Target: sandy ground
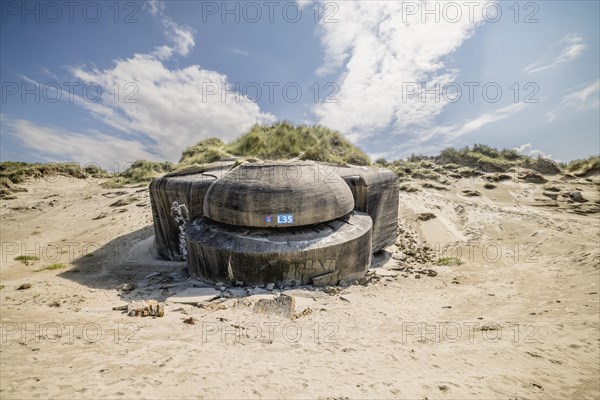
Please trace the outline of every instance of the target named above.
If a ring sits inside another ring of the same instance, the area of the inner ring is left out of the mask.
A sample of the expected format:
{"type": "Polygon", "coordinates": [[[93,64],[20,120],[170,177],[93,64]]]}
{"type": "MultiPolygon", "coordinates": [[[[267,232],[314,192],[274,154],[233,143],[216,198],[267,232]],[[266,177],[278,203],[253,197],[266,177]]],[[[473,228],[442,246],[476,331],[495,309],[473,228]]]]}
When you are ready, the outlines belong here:
{"type": "Polygon", "coordinates": [[[449,398],[545,398],[594,399],[600,398],[599,264],[600,222],[598,208],[598,177],[589,180],[552,178],[556,181],[546,185],[509,181],[497,183],[496,189],[484,189],[482,178],[454,180],[448,190],[422,189],[420,181],[411,183],[420,190],[400,195],[401,239],[428,245],[438,257],[459,257],[464,264],[443,266],[427,265],[433,276],[413,272],[394,245],[375,258],[369,284],[337,289],[300,288],[283,290],[295,298],[300,316],[292,320],[274,312],[256,313],[253,306],[264,289],[225,288],[218,299],[199,307],[166,302],[164,318],[132,317],[112,309],[136,299],[162,300],[186,288],[206,285],[183,276],[185,264],[157,261],[151,254],[153,229],[147,189],[143,188],[105,189],[96,182],[61,177],[27,183],[28,192],[0,203],[2,257],[0,270],[1,296],[0,398],[5,399],[42,398],[449,398]],[[552,184],[564,191],[580,189],[589,202],[581,205],[564,200],[551,201],[541,193],[552,184]],[[28,266],[13,259],[20,254],[37,255],[41,260],[28,266]],[[34,272],[50,263],[65,263],[65,269],[34,272]],[[477,190],[482,196],[468,197],[462,190],[477,190]],[[134,291],[123,290],[123,284],[136,284],[134,291]],[[20,285],[30,283],[31,289],[17,290],[20,285]],[[182,322],[192,316],[195,325],[182,322]],[[424,222],[423,213],[434,214],[424,222]]]}

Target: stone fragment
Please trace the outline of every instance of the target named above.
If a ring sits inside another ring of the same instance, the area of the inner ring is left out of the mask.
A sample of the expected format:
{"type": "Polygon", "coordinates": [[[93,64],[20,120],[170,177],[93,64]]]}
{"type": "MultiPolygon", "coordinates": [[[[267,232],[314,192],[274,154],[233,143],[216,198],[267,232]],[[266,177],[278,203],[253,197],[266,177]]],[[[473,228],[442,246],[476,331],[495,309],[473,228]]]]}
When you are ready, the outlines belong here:
{"type": "Polygon", "coordinates": [[[220,296],[221,292],[217,290],[212,288],[198,287],[192,287],[184,290],[172,296],[168,297],[165,301],[169,303],[188,304],[193,305],[197,305],[198,303],[207,302],[212,300],[220,296]]]}
{"type": "Polygon", "coordinates": [[[574,202],[581,203],[587,202],[587,200],[583,197],[581,192],[579,191],[571,191],[573,192],[568,192],[568,195],[570,199],[574,202]]]}
{"type": "MultiPolygon", "coordinates": [[[[146,300],[144,301],[132,301],[127,307],[127,314],[130,316],[136,316],[145,317],[149,316],[156,317],[164,317],[164,305],[159,303],[155,300],[146,300]]],[[[120,307],[112,309],[121,309],[120,307]]]]}
{"type": "Polygon", "coordinates": [[[428,212],[424,213],[417,214],[417,219],[421,221],[427,221],[436,218],[436,215],[432,213],[428,212]]]}
{"type": "Polygon", "coordinates": [[[538,173],[531,171],[525,171],[520,173],[519,172],[518,179],[530,183],[534,183],[539,184],[548,182],[546,181],[548,180],[538,173]]]}
{"type": "Polygon", "coordinates": [[[294,318],[296,309],[295,297],[283,294],[272,299],[259,299],[254,305],[253,310],[255,313],[262,314],[278,315],[285,318],[294,318]]]}
{"type": "Polygon", "coordinates": [[[379,268],[375,270],[375,274],[381,277],[394,277],[398,276],[398,272],[393,271],[382,268],[379,268]]]}

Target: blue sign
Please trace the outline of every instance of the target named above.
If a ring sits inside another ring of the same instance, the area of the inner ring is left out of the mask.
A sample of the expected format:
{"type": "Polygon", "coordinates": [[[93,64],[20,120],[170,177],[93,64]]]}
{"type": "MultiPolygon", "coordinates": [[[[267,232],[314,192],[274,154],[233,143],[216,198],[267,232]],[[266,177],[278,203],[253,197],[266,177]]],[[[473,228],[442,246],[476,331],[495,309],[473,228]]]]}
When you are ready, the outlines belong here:
{"type": "Polygon", "coordinates": [[[272,221],[272,217],[271,215],[267,215],[265,218],[265,219],[267,223],[271,223],[272,221]]]}
{"type": "Polygon", "coordinates": [[[277,223],[280,224],[292,224],[294,223],[294,219],[293,214],[279,214],[277,217],[277,223]]]}

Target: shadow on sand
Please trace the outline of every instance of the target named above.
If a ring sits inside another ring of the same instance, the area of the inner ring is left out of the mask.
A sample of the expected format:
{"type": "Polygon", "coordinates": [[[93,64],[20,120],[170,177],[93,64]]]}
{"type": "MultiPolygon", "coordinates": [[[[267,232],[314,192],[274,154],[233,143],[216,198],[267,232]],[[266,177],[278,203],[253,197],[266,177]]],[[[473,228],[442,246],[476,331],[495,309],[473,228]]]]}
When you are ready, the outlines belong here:
{"type": "MultiPolygon", "coordinates": [[[[127,301],[132,300],[157,299],[157,295],[162,292],[161,287],[172,285],[187,280],[186,262],[171,262],[160,259],[154,249],[154,231],[152,226],[148,226],[113,239],[86,256],[79,257],[72,262],[75,267],[58,275],[62,277],[93,289],[118,290],[122,299],[127,301]]],[[[163,297],[169,294],[165,292],[163,297]]]]}
{"type": "MultiPolygon", "coordinates": [[[[86,256],[79,257],[72,262],[75,267],[58,275],[61,277],[76,282],[91,289],[110,290],[116,290],[123,301],[155,299],[161,301],[173,294],[192,286],[201,287],[214,287],[214,286],[196,279],[189,279],[187,262],[175,262],[162,260],[156,252],[154,244],[154,231],[152,225],[140,229],[115,238],[86,256]]],[[[376,268],[381,266],[391,259],[392,253],[383,250],[372,255],[372,268],[376,268]]]]}

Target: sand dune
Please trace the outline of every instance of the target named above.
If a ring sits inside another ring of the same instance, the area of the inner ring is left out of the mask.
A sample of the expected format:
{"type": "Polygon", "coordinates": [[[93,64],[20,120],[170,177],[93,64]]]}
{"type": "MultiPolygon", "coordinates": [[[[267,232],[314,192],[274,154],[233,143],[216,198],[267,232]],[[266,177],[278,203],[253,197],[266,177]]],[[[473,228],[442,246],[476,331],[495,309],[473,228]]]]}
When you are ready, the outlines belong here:
{"type": "Polygon", "coordinates": [[[559,175],[544,185],[511,180],[495,183],[496,189],[486,189],[482,178],[453,180],[446,190],[424,189],[420,180],[410,184],[420,190],[400,193],[400,231],[397,243],[375,257],[373,267],[364,283],[341,288],[219,288],[220,298],[196,306],[166,301],[164,318],[130,317],[112,307],[127,305],[132,300],[164,300],[186,288],[208,286],[185,276],[184,263],[158,261],[152,254],[152,220],[146,188],[104,189],[97,182],[62,177],[25,184],[28,191],[0,204],[2,229],[1,298],[0,397],[8,399],[35,398],[422,398],[568,398],[597,399],[600,395],[599,283],[600,232],[598,179],[562,179],[559,175]],[[257,302],[281,293],[294,297],[295,319],[284,316],[276,309],[256,307],[257,302]],[[42,259],[28,265],[13,259],[22,254],[36,255],[42,259]],[[563,193],[579,190],[587,202],[574,202],[563,193]],[[51,263],[64,263],[65,269],[36,271],[51,263]],[[435,265],[441,257],[450,265],[435,265]],[[25,283],[32,288],[18,290],[25,283]]]}

